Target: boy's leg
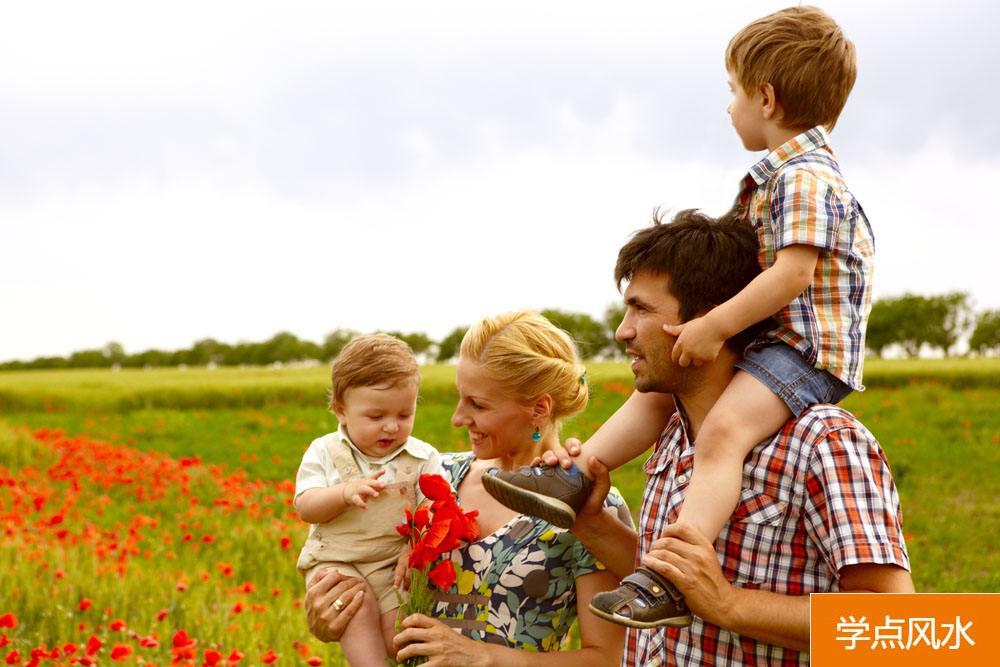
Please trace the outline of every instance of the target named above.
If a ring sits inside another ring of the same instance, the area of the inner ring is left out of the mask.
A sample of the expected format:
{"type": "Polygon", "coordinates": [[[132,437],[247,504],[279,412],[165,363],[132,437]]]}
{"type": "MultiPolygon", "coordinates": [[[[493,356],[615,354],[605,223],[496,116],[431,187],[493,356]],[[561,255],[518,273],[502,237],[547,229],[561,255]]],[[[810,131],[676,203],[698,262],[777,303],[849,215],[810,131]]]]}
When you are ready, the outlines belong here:
{"type": "Polygon", "coordinates": [[[348,624],[341,638],[340,642],[344,656],[352,667],[385,667],[387,652],[384,632],[376,598],[370,587],[366,585],[362,606],[348,624]]]}
{"type": "Polygon", "coordinates": [[[674,410],[673,398],[668,394],[634,392],[630,397],[588,441],[580,455],[573,458],[573,464],[567,467],[543,465],[523,468],[517,471],[506,471],[493,467],[482,478],[484,488],[501,503],[521,513],[539,517],[559,527],[571,528],[577,513],[590,494],[591,482],[586,459],[593,455],[611,470],[618,468],[646,451],[662,431],[674,410]]]}
{"type": "MultiPolygon", "coordinates": [[[[695,439],[695,457],[692,475],[678,519],[692,524],[713,543],[731,515],[740,497],[743,461],[756,444],[779,430],[793,415],[788,406],[762,382],[745,371],[740,370],[707,415],[695,439]]],[[[642,628],[687,625],[692,620],[685,600],[671,583],[647,568],[639,568],[634,574],[627,577],[617,589],[594,596],[590,605],[592,611],[605,619],[628,626],[642,628]]]]}
{"type": "Polygon", "coordinates": [[[707,415],[696,437],[694,463],[691,478],[677,521],[691,524],[704,534],[713,543],[737,506],[741,489],[743,461],[756,444],[777,432],[793,415],[786,403],[761,381],[740,369],[707,415]]]}

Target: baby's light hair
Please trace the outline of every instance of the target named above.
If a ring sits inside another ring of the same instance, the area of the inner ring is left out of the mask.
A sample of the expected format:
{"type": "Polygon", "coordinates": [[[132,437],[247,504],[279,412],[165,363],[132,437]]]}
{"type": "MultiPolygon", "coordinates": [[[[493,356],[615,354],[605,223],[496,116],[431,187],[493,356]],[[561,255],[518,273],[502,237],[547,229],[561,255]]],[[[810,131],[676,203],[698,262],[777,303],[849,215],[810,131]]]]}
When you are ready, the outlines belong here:
{"type": "Polygon", "coordinates": [[[725,65],[748,96],[754,95],[762,84],[771,84],[783,111],[782,126],[794,129],[807,129],[821,124],[832,131],[856,80],[857,68],[855,47],[830,16],[818,8],[809,5],[784,9],[750,23],[731,39],[725,54],[725,65]]]}
{"type": "Polygon", "coordinates": [[[539,314],[527,310],[485,318],[471,327],[461,342],[460,356],[483,365],[493,380],[519,402],[528,402],[546,393],[552,398],[552,420],[557,429],[562,419],[579,413],[586,407],[588,400],[588,389],[585,379],[585,368],[579,359],[575,346],[567,333],[539,314]]]}
{"type": "Polygon", "coordinates": [[[407,343],[391,335],[379,333],[370,335],[357,336],[347,343],[333,362],[331,372],[331,387],[329,407],[334,409],[343,404],[344,393],[349,389],[356,387],[391,387],[411,379],[419,384],[420,376],[419,368],[411,348],[407,343]]]}

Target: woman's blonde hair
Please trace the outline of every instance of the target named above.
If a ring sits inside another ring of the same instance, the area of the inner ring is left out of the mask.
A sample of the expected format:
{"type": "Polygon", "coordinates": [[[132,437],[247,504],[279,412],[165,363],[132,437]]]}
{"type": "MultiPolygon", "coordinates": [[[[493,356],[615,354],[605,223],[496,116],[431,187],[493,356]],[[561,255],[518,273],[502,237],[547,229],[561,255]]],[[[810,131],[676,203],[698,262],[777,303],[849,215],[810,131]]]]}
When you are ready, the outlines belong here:
{"type": "Polygon", "coordinates": [[[579,359],[574,343],[567,333],[539,314],[529,311],[520,311],[486,318],[473,325],[464,336],[460,349],[460,356],[483,365],[493,380],[520,402],[529,402],[546,393],[552,398],[552,420],[557,429],[561,419],[581,412],[588,403],[588,389],[585,377],[585,368],[579,359]]]}

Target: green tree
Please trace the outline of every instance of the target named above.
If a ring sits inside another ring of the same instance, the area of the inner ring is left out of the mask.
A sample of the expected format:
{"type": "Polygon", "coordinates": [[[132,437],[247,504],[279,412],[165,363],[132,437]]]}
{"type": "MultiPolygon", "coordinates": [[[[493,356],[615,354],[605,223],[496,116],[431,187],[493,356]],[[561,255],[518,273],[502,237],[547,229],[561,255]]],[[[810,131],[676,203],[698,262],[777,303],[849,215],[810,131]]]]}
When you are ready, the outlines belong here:
{"type": "Polygon", "coordinates": [[[601,354],[612,345],[612,340],[609,336],[605,325],[586,314],[567,312],[554,309],[546,309],[541,312],[542,315],[567,332],[577,345],[581,358],[586,359],[593,358],[601,354]]]}
{"type": "Polygon", "coordinates": [[[616,341],[614,337],[617,330],[624,318],[626,309],[624,305],[620,303],[615,303],[608,306],[605,312],[603,320],[608,332],[609,344],[604,353],[619,359],[624,356],[624,345],[616,341]]]}
{"type": "Polygon", "coordinates": [[[338,328],[326,335],[321,347],[323,359],[328,361],[334,359],[351,339],[359,334],[354,330],[338,328]]]}
{"type": "Polygon", "coordinates": [[[946,357],[950,355],[951,350],[958,341],[969,329],[973,325],[974,317],[969,301],[969,294],[965,292],[953,292],[937,296],[927,297],[927,316],[925,336],[927,342],[933,347],[941,349],[946,357]]]}
{"type": "Polygon", "coordinates": [[[457,357],[459,353],[461,342],[469,328],[468,326],[459,326],[452,330],[439,344],[436,361],[440,363],[449,361],[457,357]]]}
{"type": "Polygon", "coordinates": [[[434,345],[434,341],[428,337],[428,335],[422,332],[417,332],[406,334],[399,332],[389,332],[389,334],[394,336],[407,343],[411,348],[416,356],[428,351],[434,345]]]}
{"type": "Polygon", "coordinates": [[[981,313],[969,340],[969,350],[981,355],[1000,353],[1000,310],[993,310],[981,313]]]}

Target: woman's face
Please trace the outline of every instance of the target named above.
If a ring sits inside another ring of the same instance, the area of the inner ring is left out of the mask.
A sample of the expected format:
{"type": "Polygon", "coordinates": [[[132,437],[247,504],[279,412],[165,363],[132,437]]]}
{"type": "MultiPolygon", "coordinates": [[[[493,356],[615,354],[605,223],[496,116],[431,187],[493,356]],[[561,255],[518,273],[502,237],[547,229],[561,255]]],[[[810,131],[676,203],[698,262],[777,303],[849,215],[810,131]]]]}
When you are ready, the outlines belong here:
{"type": "Polygon", "coordinates": [[[495,382],[482,364],[460,357],[456,372],[456,384],[459,395],[459,402],[452,417],[453,426],[467,428],[474,456],[479,459],[514,458],[533,447],[532,435],[535,429],[532,419],[531,407],[519,402],[495,382]]]}

